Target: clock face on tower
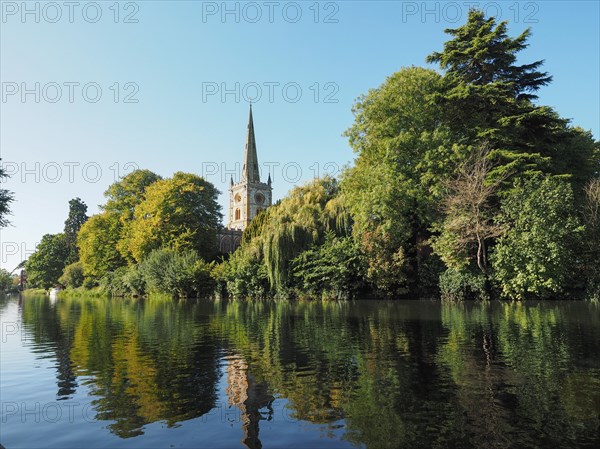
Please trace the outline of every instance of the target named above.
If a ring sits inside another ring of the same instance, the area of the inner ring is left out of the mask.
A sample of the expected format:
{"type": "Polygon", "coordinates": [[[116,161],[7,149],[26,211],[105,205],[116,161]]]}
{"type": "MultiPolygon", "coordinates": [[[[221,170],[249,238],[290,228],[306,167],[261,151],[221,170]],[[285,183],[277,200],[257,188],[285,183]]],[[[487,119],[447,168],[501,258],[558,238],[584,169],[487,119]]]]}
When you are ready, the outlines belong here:
{"type": "Polygon", "coordinates": [[[256,193],[255,198],[256,203],[261,205],[265,203],[265,197],[262,193],[258,192],[260,193],[256,193]]]}
{"type": "Polygon", "coordinates": [[[240,194],[237,194],[234,199],[235,199],[236,204],[237,203],[241,202],[241,198],[240,194]]]}

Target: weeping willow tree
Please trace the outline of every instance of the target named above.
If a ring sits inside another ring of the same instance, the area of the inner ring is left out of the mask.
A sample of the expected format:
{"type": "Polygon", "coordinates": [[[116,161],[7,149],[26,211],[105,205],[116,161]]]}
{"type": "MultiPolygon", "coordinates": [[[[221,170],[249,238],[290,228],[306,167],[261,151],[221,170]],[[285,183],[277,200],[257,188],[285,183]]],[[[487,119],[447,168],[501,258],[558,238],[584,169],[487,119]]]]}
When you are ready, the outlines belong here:
{"type": "Polygon", "coordinates": [[[223,271],[229,293],[235,296],[258,296],[262,294],[285,291],[291,285],[290,262],[301,253],[312,247],[323,243],[328,232],[338,236],[350,235],[350,217],[343,205],[339,193],[338,183],[334,178],[325,177],[293,189],[287,197],[256,217],[244,232],[241,246],[231,257],[223,271]]]}

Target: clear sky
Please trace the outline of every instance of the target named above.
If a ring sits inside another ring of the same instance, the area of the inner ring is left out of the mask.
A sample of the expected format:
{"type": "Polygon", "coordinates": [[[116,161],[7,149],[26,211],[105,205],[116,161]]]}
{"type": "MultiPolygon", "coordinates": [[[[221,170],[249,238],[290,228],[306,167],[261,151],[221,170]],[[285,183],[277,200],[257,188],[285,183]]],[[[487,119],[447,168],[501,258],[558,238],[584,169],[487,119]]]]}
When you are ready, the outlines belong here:
{"type": "MultiPolygon", "coordinates": [[[[0,149],[5,169],[14,176],[2,185],[16,193],[11,226],[1,230],[1,267],[11,270],[32,251],[43,234],[61,232],[71,198],[80,197],[89,205],[89,215],[97,212],[107,186],[134,167],[147,168],[165,177],[180,170],[203,175],[223,192],[220,201],[226,214],[228,180],[242,161],[248,112],[248,98],[254,98],[254,118],[259,159],[264,179],[271,171],[275,199],[282,198],[291,187],[323,173],[334,174],[354,157],[342,133],[352,122],[351,106],[358,96],[381,84],[386,77],[406,65],[426,66],[424,58],[448,39],[442,30],[464,24],[469,2],[342,1],[338,2],[226,2],[178,1],[94,2],[1,2],[0,65],[2,92],[0,107],[0,149]]],[[[521,53],[521,62],[545,59],[545,68],[555,80],[540,92],[540,102],[551,106],[574,123],[600,136],[600,11],[598,2],[557,1],[521,2],[478,2],[488,13],[508,21],[511,36],[531,26],[533,33],[528,49],[521,53]]]]}

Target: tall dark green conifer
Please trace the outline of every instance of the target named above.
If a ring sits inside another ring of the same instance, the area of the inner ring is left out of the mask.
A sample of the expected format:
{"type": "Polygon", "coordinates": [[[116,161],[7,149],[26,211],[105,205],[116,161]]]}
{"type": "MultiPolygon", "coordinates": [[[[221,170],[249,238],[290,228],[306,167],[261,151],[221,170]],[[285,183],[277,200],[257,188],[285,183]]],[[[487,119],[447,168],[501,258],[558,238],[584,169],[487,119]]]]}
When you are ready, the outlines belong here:
{"type": "Polygon", "coordinates": [[[510,93],[517,99],[525,99],[532,100],[538,98],[535,94],[539,88],[549,83],[553,78],[546,73],[538,70],[543,64],[544,60],[539,60],[529,64],[521,65],[516,65],[517,54],[528,46],[527,41],[530,35],[530,29],[525,30],[522,34],[515,38],[507,37],[507,21],[496,24],[495,17],[485,18],[483,11],[471,10],[466,24],[456,29],[445,29],[446,33],[455,38],[445,43],[443,53],[435,52],[426,58],[429,63],[438,62],[442,69],[446,70],[448,76],[457,78],[459,82],[483,86],[491,84],[496,84],[510,93]]]}
{"type": "Polygon", "coordinates": [[[88,217],[86,214],[87,210],[87,206],[80,198],[76,198],[69,201],[69,214],[65,223],[64,232],[65,240],[68,250],[67,265],[76,262],[79,258],[79,254],[77,246],[77,235],[82,225],[87,221],[88,217]]]}
{"type": "Polygon", "coordinates": [[[495,17],[486,18],[482,11],[472,10],[469,14],[467,23],[459,28],[444,30],[453,38],[445,43],[443,52],[434,52],[426,58],[428,63],[438,63],[445,73],[448,88],[439,97],[444,110],[445,120],[452,129],[458,142],[474,145],[485,143],[495,150],[489,156],[499,160],[496,173],[503,172],[503,178],[508,173],[523,176],[536,172],[568,176],[574,188],[576,201],[583,197],[583,187],[593,173],[592,167],[597,144],[589,132],[569,126],[569,120],[561,117],[551,107],[535,105],[537,90],[551,82],[552,77],[540,70],[543,60],[521,65],[517,64],[518,53],[525,49],[531,34],[529,28],[515,38],[507,36],[507,22],[496,23],[495,17]]]}

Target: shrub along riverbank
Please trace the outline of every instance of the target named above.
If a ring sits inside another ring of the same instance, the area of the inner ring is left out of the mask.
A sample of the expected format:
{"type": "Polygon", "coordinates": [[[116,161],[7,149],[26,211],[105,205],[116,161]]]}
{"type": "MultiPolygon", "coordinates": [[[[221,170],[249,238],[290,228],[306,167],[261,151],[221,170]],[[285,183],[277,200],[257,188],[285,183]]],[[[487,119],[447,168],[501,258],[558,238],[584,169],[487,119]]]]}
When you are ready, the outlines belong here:
{"type": "Polygon", "coordinates": [[[402,68],[359,99],[354,106],[355,123],[345,132],[356,155],[354,165],[343,172],[339,180],[323,178],[296,188],[275,205],[258,215],[244,232],[242,246],[231,255],[217,254],[216,235],[222,218],[214,185],[194,174],[179,173],[165,179],[147,170],[138,170],[109,187],[101,213],[88,218],[75,200],[63,234],[45,236],[26,266],[31,285],[47,288],[59,282],[70,287],[97,288],[115,295],[171,294],[181,296],[280,297],[284,298],[439,297],[448,300],[503,298],[507,299],[600,298],[600,144],[589,132],[572,125],[549,106],[537,104],[537,91],[551,82],[551,76],[541,71],[542,61],[517,65],[517,54],[528,46],[529,30],[514,38],[508,36],[507,26],[472,10],[465,25],[448,32],[450,39],[441,51],[432,53],[426,62],[439,64],[440,71],[418,67],[402,68]]]}

